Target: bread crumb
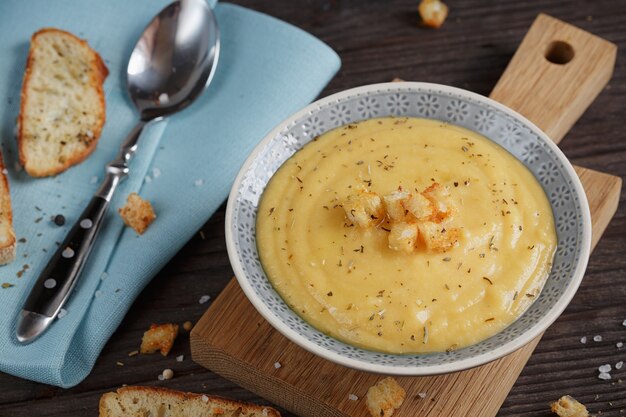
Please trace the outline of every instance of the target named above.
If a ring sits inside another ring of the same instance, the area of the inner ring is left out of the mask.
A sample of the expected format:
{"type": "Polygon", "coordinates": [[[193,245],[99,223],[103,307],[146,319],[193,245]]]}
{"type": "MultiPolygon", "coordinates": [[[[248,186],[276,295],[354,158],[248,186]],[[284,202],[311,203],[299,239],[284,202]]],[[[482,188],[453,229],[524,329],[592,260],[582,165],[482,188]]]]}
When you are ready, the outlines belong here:
{"type": "Polygon", "coordinates": [[[174,374],[172,370],[168,368],[169,369],[165,369],[162,373],[163,377],[164,380],[168,380],[173,378],[174,374]]]}
{"type": "Polygon", "coordinates": [[[193,328],[193,323],[191,321],[187,321],[183,323],[183,329],[188,332],[193,328]]]}
{"type": "Polygon", "coordinates": [[[119,361],[115,363],[117,364],[116,365],[121,367],[124,366],[124,363],[119,361]]]}
{"type": "Polygon", "coordinates": [[[126,225],[134,229],[139,235],[143,234],[148,227],[154,220],[156,216],[149,201],[144,200],[136,193],[131,193],[127,198],[127,204],[118,210],[121,217],[126,225]]]}
{"type": "Polygon", "coordinates": [[[438,29],[444,22],[448,14],[448,7],[442,2],[438,0],[422,0],[418,7],[419,13],[425,26],[438,29]]]}
{"type": "Polygon", "coordinates": [[[399,385],[395,379],[391,377],[387,377],[369,388],[366,397],[366,404],[370,414],[374,417],[389,417],[401,406],[405,398],[406,394],[405,390],[399,385]]]}
{"type": "Polygon", "coordinates": [[[158,325],[152,324],[149,330],[144,333],[141,344],[140,351],[143,354],[156,352],[158,350],[164,357],[168,354],[172,347],[175,339],[178,333],[178,325],[170,323],[158,325]]]}
{"type": "Polygon", "coordinates": [[[585,406],[579,402],[569,395],[564,395],[559,400],[551,404],[551,411],[561,417],[588,417],[589,414],[585,406]]]}
{"type": "Polygon", "coordinates": [[[134,351],[129,352],[128,356],[131,357],[135,356],[135,355],[139,354],[139,351],[138,350],[134,350],[134,351]]]}

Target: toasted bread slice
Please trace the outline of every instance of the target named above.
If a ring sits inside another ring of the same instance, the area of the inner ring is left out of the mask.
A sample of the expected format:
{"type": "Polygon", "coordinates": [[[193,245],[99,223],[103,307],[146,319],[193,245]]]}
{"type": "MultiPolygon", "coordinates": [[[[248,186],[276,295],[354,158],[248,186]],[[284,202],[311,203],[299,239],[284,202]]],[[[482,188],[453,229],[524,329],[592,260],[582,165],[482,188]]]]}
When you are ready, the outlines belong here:
{"type": "Polygon", "coordinates": [[[11,262],[15,259],[16,249],[16,241],[12,223],[12,211],[9,187],[8,181],[1,153],[0,154],[0,266],[11,262]]]}
{"type": "Polygon", "coordinates": [[[147,416],[174,417],[201,416],[206,417],[280,417],[280,413],[272,408],[229,400],[217,397],[198,394],[180,392],[162,388],[154,387],[128,386],[119,389],[115,392],[104,393],[100,400],[99,411],[99,417],[143,417],[147,416]]]}
{"type": "Polygon", "coordinates": [[[47,27],[35,33],[32,38],[22,87],[20,113],[18,119],[18,145],[20,161],[29,174],[36,177],[55,175],[82,161],[90,155],[95,148],[105,121],[105,103],[103,84],[108,71],[100,56],[84,41],[67,32],[47,27]]]}

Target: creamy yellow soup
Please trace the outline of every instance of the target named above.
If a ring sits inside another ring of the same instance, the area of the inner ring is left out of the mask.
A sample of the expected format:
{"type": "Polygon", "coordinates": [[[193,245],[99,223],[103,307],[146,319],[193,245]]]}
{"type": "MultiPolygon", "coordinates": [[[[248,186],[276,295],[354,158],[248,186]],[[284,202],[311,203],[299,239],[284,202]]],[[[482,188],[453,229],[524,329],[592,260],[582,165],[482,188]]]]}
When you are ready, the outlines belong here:
{"type": "Polygon", "coordinates": [[[257,243],[262,264],[271,283],[293,310],[317,329],[349,344],[372,350],[394,353],[437,352],[461,348],[481,341],[497,333],[518,318],[538,296],[548,276],[556,247],[556,235],[551,207],[541,186],[527,169],[504,149],[475,132],[432,120],[412,118],[380,118],[349,125],[327,132],[298,151],[273,176],[262,197],[257,218],[257,243]],[[456,209],[451,221],[458,230],[458,242],[444,252],[427,250],[422,246],[409,253],[391,249],[388,240],[389,230],[384,223],[371,227],[356,227],[348,221],[341,203],[361,188],[384,196],[398,189],[421,191],[436,182],[446,189],[456,209]]]}

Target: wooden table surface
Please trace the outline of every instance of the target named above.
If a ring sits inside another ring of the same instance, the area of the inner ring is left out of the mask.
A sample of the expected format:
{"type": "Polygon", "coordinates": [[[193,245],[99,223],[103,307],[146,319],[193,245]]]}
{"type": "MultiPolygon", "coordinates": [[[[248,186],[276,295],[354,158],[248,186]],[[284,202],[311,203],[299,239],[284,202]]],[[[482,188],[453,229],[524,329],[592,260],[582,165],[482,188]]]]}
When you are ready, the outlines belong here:
{"type": "MultiPolygon", "coordinates": [[[[626,177],[626,134],[623,130],[626,98],[626,2],[609,0],[507,1],[447,0],[451,10],[449,18],[439,31],[418,27],[417,0],[387,2],[351,0],[299,1],[289,0],[235,0],[241,4],[290,22],[321,38],[338,52],[344,62],[341,71],[323,92],[322,96],[359,85],[388,81],[395,77],[446,84],[488,95],[538,12],[544,12],[585,29],[617,44],[619,49],[615,73],[609,85],[561,143],[561,147],[574,164],[626,177]]],[[[176,389],[214,394],[266,404],[264,400],[190,361],[188,335],[182,331],[170,356],[140,355],[129,358],[128,353],[137,349],[143,332],[151,323],[196,321],[208,306],[197,301],[205,293],[215,298],[232,276],[224,240],[224,205],[198,233],[154,279],[134,304],[117,331],[105,347],[90,376],[75,388],[66,390],[0,374],[0,416],[28,415],[53,416],[96,415],[99,396],[124,384],[158,385],[176,389]],[[176,374],[172,380],[159,382],[156,378],[164,368],[172,368],[176,374]],[[185,354],[182,364],[174,358],[185,354]]],[[[621,324],[626,318],[626,207],[622,193],[620,208],[590,260],[586,277],[573,301],[558,321],[549,328],[497,416],[550,416],[547,404],[564,394],[571,394],[587,404],[590,410],[603,416],[626,416],[626,368],[614,370],[610,381],[598,380],[598,365],[626,360],[626,348],[618,349],[615,343],[626,340],[626,327],[621,324]],[[602,342],[592,342],[593,335],[602,335],[602,342]],[[579,341],[584,335],[589,339],[585,345],[579,341]]]]}

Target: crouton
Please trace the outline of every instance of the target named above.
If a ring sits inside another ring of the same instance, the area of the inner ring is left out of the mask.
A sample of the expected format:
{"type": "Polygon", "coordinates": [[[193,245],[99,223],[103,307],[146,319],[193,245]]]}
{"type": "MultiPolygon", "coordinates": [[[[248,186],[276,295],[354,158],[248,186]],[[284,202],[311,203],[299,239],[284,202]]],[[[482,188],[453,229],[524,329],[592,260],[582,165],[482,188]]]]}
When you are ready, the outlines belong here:
{"type": "Polygon", "coordinates": [[[372,417],[390,417],[402,404],[406,396],[405,390],[399,385],[395,379],[391,377],[387,377],[369,388],[366,395],[366,405],[372,417]]]}
{"type": "Polygon", "coordinates": [[[407,253],[413,252],[417,241],[418,233],[418,226],[414,223],[409,223],[401,222],[393,224],[393,225],[388,236],[389,248],[396,251],[401,251],[407,253]]]}
{"type": "Polygon", "coordinates": [[[396,191],[391,194],[384,196],[383,199],[384,204],[387,215],[390,220],[395,221],[401,222],[405,220],[407,212],[406,208],[404,206],[403,202],[409,198],[409,193],[401,190],[396,191]]]}
{"type": "Polygon", "coordinates": [[[425,220],[429,218],[434,214],[435,210],[434,203],[423,195],[420,192],[414,195],[410,195],[407,199],[403,204],[406,209],[410,213],[419,221],[425,220]]]}
{"type": "Polygon", "coordinates": [[[446,188],[435,182],[421,193],[422,195],[432,202],[435,211],[430,219],[436,222],[440,222],[448,217],[452,216],[454,213],[454,208],[450,198],[450,193],[446,188]]]}
{"type": "Polygon", "coordinates": [[[456,228],[447,227],[443,224],[430,221],[425,221],[418,224],[419,234],[421,240],[429,251],[440,252],[444,252],[457,244],[459,237],[459,230],[456,228]]]}
{"type": "Polygon", "coordinates": [[[358,194],[349,196],[343,203],[344,210],[349,221],[358,226],[363,228],[379,224],[383,221],[385,214],[380,197],[375,193],[362,190],[358,194]]]}
{"type": "Polygon", "coordinates": [[[422,0],[418,7],[418,11],[420,15],[425,26],[437,29],[443,24],[448,14],[448,7],[442,2],[438,0],[422,0]]]}
{"type": "Polygon", "coordinates": [[[153,353],[158,350],[163,356],[167,356],[171,349],[178,333],[178,324],[167,323],[158,325],[152,324],[149,330],[144,333],[140,349],[141,354],[149,353],[153,353]]]}
{"type": "Polygon", "coordinates": [[[588,417],[589,415],[588,411],[585,406],[569,395],[565,395],[555,402],[551,404],[551,411],[561,417],[588,417]]]}
{"type": "Polygon", "coordinates": [[[127,198],[127,204],[118,210],[121,217],[126,225],[134,229],[139,235],[143,234],[148,227],[154,220],[156,216],[149,201],[144,200],[136,193],[131,193],[127,198]]]}

